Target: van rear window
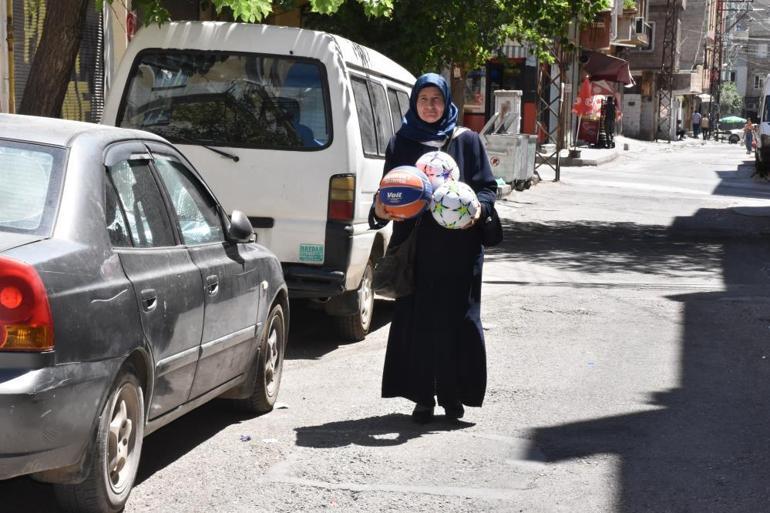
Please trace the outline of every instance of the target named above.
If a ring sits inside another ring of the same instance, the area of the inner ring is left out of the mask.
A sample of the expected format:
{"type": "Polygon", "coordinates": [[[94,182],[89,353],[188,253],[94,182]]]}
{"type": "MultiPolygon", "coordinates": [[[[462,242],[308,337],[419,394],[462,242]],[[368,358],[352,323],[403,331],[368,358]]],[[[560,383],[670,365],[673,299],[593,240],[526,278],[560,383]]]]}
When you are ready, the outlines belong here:
{"type": "Polygon", "coordinates": [[[65,149],[18,141],[0,140],[0,231],[8,231],[41,235],[48,235],[53,224],[55,212],[57,207],[62,179],[65,153],[65,149]]]}
{"type": "Polygon", "coordinates": [[[135,61],[117,121],[118,126],[147,130],[162,136],[175,143],[288,150],[310,150],[323,148],[331,142],[329,104],[325,72],[320,62],[279,56],[220,52],[194,51],[148,50],[139,54],[135,61]]]}

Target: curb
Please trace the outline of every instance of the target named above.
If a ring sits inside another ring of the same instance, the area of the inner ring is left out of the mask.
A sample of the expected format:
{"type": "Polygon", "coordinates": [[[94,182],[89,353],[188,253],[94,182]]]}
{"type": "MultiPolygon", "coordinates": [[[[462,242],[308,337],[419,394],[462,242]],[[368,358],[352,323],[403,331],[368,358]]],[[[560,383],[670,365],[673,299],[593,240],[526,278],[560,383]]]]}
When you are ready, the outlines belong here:
{"type": "Polygon", "coordinates": [[[616,149],[614,149],[607,154],[594,158],[571,158],[567,157],[559,160],[561,165],[569,167],[592,166],[596,166],[615,160],[621,153],[616,149]]]}

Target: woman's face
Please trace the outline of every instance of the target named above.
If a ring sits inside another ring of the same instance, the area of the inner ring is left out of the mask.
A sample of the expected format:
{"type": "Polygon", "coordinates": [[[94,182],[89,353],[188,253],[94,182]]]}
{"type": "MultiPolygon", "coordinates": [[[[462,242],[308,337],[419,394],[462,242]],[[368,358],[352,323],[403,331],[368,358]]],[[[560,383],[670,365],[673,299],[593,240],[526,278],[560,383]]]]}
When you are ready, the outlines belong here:
{"type": "Polygon", "coordinates": [[[435,86],[426,86],[419,91],[416,103],[417,107],[417,113],[420,119],[427,123],[434,123],[440,120],[444,112],[444,98],[440,89],[435,86]]]}

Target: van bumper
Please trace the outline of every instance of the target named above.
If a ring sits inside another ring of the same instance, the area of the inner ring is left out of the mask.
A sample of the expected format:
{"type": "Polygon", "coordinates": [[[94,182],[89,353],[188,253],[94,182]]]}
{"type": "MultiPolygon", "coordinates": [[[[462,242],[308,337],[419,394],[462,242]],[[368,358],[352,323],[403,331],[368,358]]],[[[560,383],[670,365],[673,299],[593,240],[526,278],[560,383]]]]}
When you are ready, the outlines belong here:
{"type": "Polygon", "coordinates": [[[312,267],[300,264],[282,264],[284,275],[289,291],[290,297],[299,298],[323,298],[336,296],[345,292],[345,272],[337,269],[333,269],[325,267],[312,267]]]}
{"type": "Polygon", "coordinates": [[[325,232],[325,250],[323,266],[317,266],[295,263],[282,263],[283,270],[290,296],[296,298],[325,298],[337,296],[346,291],[346,272],[350,264],[353,242],[353,226],[344,222],[327,221],[325,232]]]}

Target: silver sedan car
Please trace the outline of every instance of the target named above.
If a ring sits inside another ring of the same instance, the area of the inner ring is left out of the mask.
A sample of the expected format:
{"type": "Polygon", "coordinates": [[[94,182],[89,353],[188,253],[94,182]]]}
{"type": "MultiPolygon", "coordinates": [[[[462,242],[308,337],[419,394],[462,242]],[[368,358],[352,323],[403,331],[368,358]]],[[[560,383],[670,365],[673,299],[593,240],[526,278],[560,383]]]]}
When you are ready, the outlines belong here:
{"type": "Polygon", "coordinates": [[[270,251],[255,242],[251,224],[241,211],[226,213],[191,164],[166,140],[145,132],[60,120],[0,114],[0,419],[0,480],[24,475],[55,484],[57,499],[68,511],[111,512],[124,508],[136,475],[144,436],[213,398],[226,396],[238,407],[257,414],[271,410],[278,394],[287,335],[289,306],[280,263],[270,251]]]}

